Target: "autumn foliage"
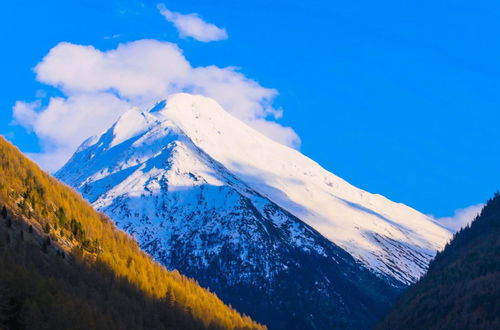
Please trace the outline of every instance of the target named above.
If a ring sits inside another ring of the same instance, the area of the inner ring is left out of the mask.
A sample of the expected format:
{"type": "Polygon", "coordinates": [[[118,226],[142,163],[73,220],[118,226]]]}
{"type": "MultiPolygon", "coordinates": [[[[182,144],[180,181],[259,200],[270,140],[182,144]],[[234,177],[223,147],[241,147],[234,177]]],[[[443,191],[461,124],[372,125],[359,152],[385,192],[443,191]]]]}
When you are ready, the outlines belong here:
{"type": "MultiPolygon", "coordinates": [[[[18,150],[0,136],[0,207],[5,206],[0,215],[0,221],[8,221],[2,219],[4,214],[6,219],[24,222],[13,229],[5,227],[9,242],[4,237],[0,237],[7,244],[12,244],[11,240],[15,237],[19,241],[23,241],[34,232],[42,237],[41,249],[45,248],[45,255],[52,253],[59,257],[62,269],[72,263],[85,268],[85,272],[92,272],[92,276],[97,278],[101,275],[116,284],[117,291],[124,282],[135,289],[144,297],[142,303],[147,308],[148,301],[157,306],[160,301],[162,308],[171,309],[186,316],[183,322],[192,319],[193,324],[209,327],[231,329],[239,328],[258,329],[265,328],[226,305],[214,294],[202,288],[194,281],[174,271],[169,271],[142,252],[135,241],[129,236],[116,228],[113,222],[105,216],[97,212],[72,189],[59,182],[21,154],[18,150]]],[[[16,260],[5,256],[5,248],[0,262],[9,263],[16,269],[16,260]]],[[[134,294],[122,303],[134,304],[134,294]]],[[[25,267],[19,267],[19,275],[28,280],[22,271],[25,267]]],[[[0,284],[0,319],[2,289],[0,284]]],[[[120,306],[109,306],[119,310],[120,306]]],[[[53,290],[58,290],[57,284],[53,290]]]]}

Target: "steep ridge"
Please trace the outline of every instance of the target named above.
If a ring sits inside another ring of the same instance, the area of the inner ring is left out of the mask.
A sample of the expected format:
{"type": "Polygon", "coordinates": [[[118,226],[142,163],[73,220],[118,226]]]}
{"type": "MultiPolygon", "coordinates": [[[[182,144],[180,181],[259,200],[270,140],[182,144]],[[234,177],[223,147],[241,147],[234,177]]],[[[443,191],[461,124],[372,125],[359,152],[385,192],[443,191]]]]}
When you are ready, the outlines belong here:
{"type": "Polygon", "coordinates": [[[119,227],[134,235],[143,249],[170,269],[177,269],[215,291],[223,300],[273,328],[368,328],[383,314],[401,288],[415,280],[425,271],[429,261],[451,234],[425,216],[408,207],[362,191],[350,185],[294,150],[273,142],[225,112],[215,101],[199,96],[177,94],[160,103],[148,112],[132,110],[123,115],[109,130],[84,142],[71,159],[56,176],[82,193],[94,206],[114,219],[119,227]]]}
{"type": "Polygon", "coordinates": [[[136,242],[115,227],[112,221],[97,212],[74,191],[51,177],[26,158],[0,136],[0,328],[25,329],[135,329],[261,329],[265,328],[225,305],[213,294],[202,288],[195,282],[175,272],[169,272],[140,250],[136,242]]]}
{"type": "MultiPolygon", "coordinates": [[[[161,102],[149,112],[141,113],[134,110],[124,115],[113,128],[102,136],[89,139],[69,162],[56,175],[64,181],[78,189],[100,209],[112,200],[107,193],[132,172],[134,167],[153,155],[142,149],[138,151],[129,139],[143,134],[150,129],[160,133],[159,126],[163,125],[165,130],[177,131],[184,139],[188,139],[197,149],[195,153],[203,152],[247,186],[306,223],[330,240],[344,249],[370,269],[383,276],[389,276],[406,284],[412,283],[425,273],[428,264],[437,251],[451,238],[451,233],[428,217],[402,204],[395,203],[382,196],[371,194],[354,187],[295,150],[274,142],[225,112],[215,101],[204,97],[185,94],[176,94],[161,102]],[[86,165],[82,166],[83,158],[98,155],[97,160],[86,165]],[[118,150],[123,150],[130,147],[132,155],[120,154],[118,150]],[[116,147],[114,151],[102,155],[104,148],[116,147]],[[100,139],[99,146],[94,143],[100,139]]],[[[151,144],[168,142],[150,133],[148,139],[151,144]]]]}
{"type": "MultiPolygon", "coordinates": [[[[178,269],[216,292],[223,300],[273,328],[291,329],[312,328],[320,329],[343,328],[366,328],[375,323],[392,302],[399,290],[370,272],[347,253],[290,213],[247,185],[198,147],[178,126],[155,111],[146,113],[131,110],[100,137],[87,141],[72,158],[70,164],[81,164],[72,168],[66,167],[56,175],[71,184],[82,179],[82,184],[75,186],[98,208],[116,220],[117,225],[136,237],[142,248],[170,269],[178,269]]],[[[399,282],[392,280],[394,286],[402,286],[399,282]]]]}
{"type": "Polygon", "coordinates": [[[316,229],[327,238],[339,245],[374,271],[391,276],[407,284],[414,281],[425,272],[428,263],[437,250],[441,249],[450,237],[450,233],[422,214],[404,205],[394,203],[379,195],[374,195],[356,188],[322,168],[316,163],[293,149],[286,147],[267,138],[228,114],[212,100],[200,97],[189,97],[184,94],[172,98],[173,103],[162,112],[180,128],[203,150],[256,190],[267,196],[276,203],[316,229]]]}
{"type": "Polygon", "coordinates": [[[396,305],[379,325],[377,329],[500,329],[500,196],[497,192],[493,198],[489,200],[478,217],[473,222],[470,226],[456,233],[453,239],[440,254],[431,262],[428,273],[399,299],[396,305]]]}

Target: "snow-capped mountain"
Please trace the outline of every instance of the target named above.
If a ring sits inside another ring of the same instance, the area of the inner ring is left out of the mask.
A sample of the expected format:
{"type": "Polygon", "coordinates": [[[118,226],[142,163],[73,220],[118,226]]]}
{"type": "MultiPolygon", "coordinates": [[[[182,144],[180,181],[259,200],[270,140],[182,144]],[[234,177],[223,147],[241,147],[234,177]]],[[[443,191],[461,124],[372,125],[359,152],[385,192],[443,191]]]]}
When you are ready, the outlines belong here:
{"type": "Polygon", "coordinates": [[[105,133],[87,140],[56,176],[78,190],[98,209],[109,215],[121,227],[136,237],[143,249],[170,268],[176,268],[218,293],[223,299],[259,320],[280,327],[307,325],[319,328],[367,326],[385,308],[401,285],[412,283],[424,273],[431,258],[447,242],[451,234],[428,217],[406,206],[356,188],[339,178],[299,152],[271,140],[227,113],[213,100],[200,96],[176,94],[161,102],[149,111],[129,110],[105,133]],[[352,321],[359,318],[366,320],[360,323],[352,321]],[[305,303],[296,306],[297,299],[305,303]]]}

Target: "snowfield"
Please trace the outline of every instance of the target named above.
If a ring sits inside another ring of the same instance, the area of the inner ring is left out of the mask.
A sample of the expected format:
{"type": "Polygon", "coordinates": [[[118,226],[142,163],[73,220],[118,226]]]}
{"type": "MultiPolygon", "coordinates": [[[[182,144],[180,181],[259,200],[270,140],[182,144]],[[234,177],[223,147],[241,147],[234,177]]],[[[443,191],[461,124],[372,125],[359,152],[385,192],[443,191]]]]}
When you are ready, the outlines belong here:
{"type": "MultiPolygon", "coordinates": [[[[259,212],[266,215],[274,225],[279,227],[286,223],[288,238],[293,246],[323,254],[323,248],[307,233],[309,229],[291,220],[291,214],[346,251],[378,276],[389,277],[406,284],[412,283],[425,273],[428,264],[438,250],[442,249],[452,234],[429,217],[405,205],[393,202],[382,196],[358,189],[325,169],[298,151],[273,141],[224,111],[213,99],[186,94],[174,94],[148,111],[133,109],[123,115],[110,129],[99,136],[88,139],[56,176],[78,190],[99,209],[111,216],[121,227],[126,229],[158,250],[157,254],[169,259],[174,256],[161,250],[162,242],[170,241],[173,235],[183,235],[179,228],[185,226],[186,234],[191,226],[202,226],[196,216],[203,213],[226,219],[240,207],[243,199],[259,212]]],[[[211,228],[207,233],[217,233],[229,240],[238,241],[252,239],[252,232],[244,234],[236,229],[224,233],[231,225],[217,229],[217,222],[209,222],[211,228]]],[[[217,254],[217,244],[210,245],[210,252],[200,236],[188,242],[200,255],[217,254]]],[[[245,230],[256,230],[253,223],[245,230]]],[[[206,257],[195,262],[207,262],[206,257]]],[[[256,261],[248,256],[248,263],[256,261]]]]}

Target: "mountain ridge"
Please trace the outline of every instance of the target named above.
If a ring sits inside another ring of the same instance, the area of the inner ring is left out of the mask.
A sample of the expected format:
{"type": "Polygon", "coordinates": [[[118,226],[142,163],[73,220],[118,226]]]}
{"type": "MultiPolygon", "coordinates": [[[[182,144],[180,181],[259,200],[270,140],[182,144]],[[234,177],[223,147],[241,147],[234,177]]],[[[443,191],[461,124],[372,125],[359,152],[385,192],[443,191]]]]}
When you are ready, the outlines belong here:
{"type": "Polygon", "coordinates": [[[109,218],[97,212],[75,191],[51,177],[22,155],[20,151],[0,137],[0,204],[2,208],[0,230],[0,262],[7,267],[0,267],[0,325],[6,324],[15,328],[69,328],[58,323],[74,319],[82,321],[70,327],[95,328],[213,328],[265,328],[223,303],[216,295],[202,288],[194,281],[176,272],[169,272],[140,250],[136,242],[123,232],[117,229],[109,218]],[[68,314],[60,313],[61,299],[83,308],[81,316],[74,310],[65,310],[68,314]],[[100,306],[110,305],[103,310],[95,309],[94,304],[100,306]]]}
{"type": "MultiPolygon", "coordinates": [[[[177,94],[164,101],[160,102],[149,112],[141,112],[137,109],[129,111],[115,125],[111,147],[155,125],[170,122],[169,129],[178,129],[183,137],[188,137],[198,149],[208,154],[249,186],[310,225],[323,235],[343,248],[373,271],[390,276],[406,284],[416,281],[426,270],[426,266],[437,250],[441,249],[451,236],[450,232],[429,218],[399,203],[394,203],[382,196],[367,193],[352,186],[343,180],[321,168],[321,166],[295,150],[276,143],[228,114],[212,100],[199,96],[177,94]],[[134,117],[133,122],[127,117],[134,117]],[[283,176],[279,171],[286,171],[283,176]]],[[[75,179],[64,166],[56,175],[79,190],[84,180],[96,180],[100,177],[88,178],[96,173],[88,171],[85,179],[75,179]]],[[[79,166],[73,166],[70,171],[79,170],[79,166]]]]}
{"type": "Polygon", "coordinates": [[[500,196],[498,191],[486,204],[480,213],[471,224],[457,232],[443,251],[438,253],[435,259],[431,262],[428,273],[402,295],[394,306],[376,328],[381,329],[498,329],[500,325],[500,317],[498,313],[500,306],[500,196]]]}
{"type": "Polygon", "coordinates": [[[418,278],[449,233],[415,210],[393,202],[380,206],[387,199],[354,188],[297,151],[275,143],[228,114],[214,101],[200,96],[176,94],[161,102],[150,111],[130,110],[105,132],[85,142],[56,176],[82,193],[94,206],[114,219],[119,227],[136,237],[143,249],[170,269],[176,269],[195,278],[203,285],[211,288],[225,301],[274,328],[368,328],[381,316],[402,288],[418,278]],[[411,219],[394,220],[400,214],[416,217],[416,222],[424,225],[420,233],[415,232],[411,219]],[[324,228],[340,233],[341,241],[325,235],[324,228]],[[320,213],[311,211],[312,203],[320,206],[320,213]],[[331,211],[336,216],[327,221],[324,215],[331,211]],[[373,252],[362,250],[375,245],[373,252]]]}
{"type": "MultiPolygon", "coordinates": [[[[321,236],[317,232],[241,182],[216,161],[202,152],[186,137],[178,138],[181,131],[165,130],[161,124],[151,132],[157,138],[158,131],[166,133],[163,139],[154,143],[160,151],[153,149],[149,143],[143,147],[155,157],[126,169],[125,179],[116,187],[101,195],[93,191],[106,184],[108,176],[102,176],[97,185],[85,185],[82,190],[88,196],[95,196],[94,205],[115,218],[118,225],[136,237],[144,250],[171,269],[176,269],[195,278],[203,285],[215,290],[221,298],[256,318],[277,328],[318,327],[317,323],[324,323],[326,328],[336,323],[338,327],[352,327],[352,307],[347,310],[343,302],[358,309],[359,325],[375,322],[374,314],[379,314],[388,307],[396,292],[361,267],[346,253],[321,236]],[[302,290],[291,290],[303,296],[303,301],[308,301],[308,307],[301,306],[295,298],[285,299],[291,288],[279,283],[296,283],[292,276],[303,273],[302,290]],[[299,314],[301,309],[314,314],[323,309],[325,316],[315,319],[294,317],[293,312],[299,314]],[[367,279],[375,284],[373,289],[381,296],[375,299],[366,294],[367,279]],[[349,293],[327,286],[334,279],[351,289],[349,293]],[[308,273],[291,271],[305,262],[309,263],[308,273]],[[124,190],[135,196],[123,196],[121,203],[114,203],[124,190]],[[337,276],[343,272],[353,276],[337,276]],[[247,300],[249,295],[258,297],[247,300]],[[337,263],[345,265],[339,269],[337,263]],[[136,202],[142,207],[135,208],[136,202]]],[[[148,134],[127,141],[130,145],[149,140],[148,134]]],[[[126,147],[122,149],[129,160],[135,158],[126,147]]],[[[103,143],[102,147],[114,155],[117,151],[103,143]]],[[[108,131],[99,144],[107,140],[110,135],[108,131]]],[[[83,153],[79,162],[90,156],[83,153]]]]}

